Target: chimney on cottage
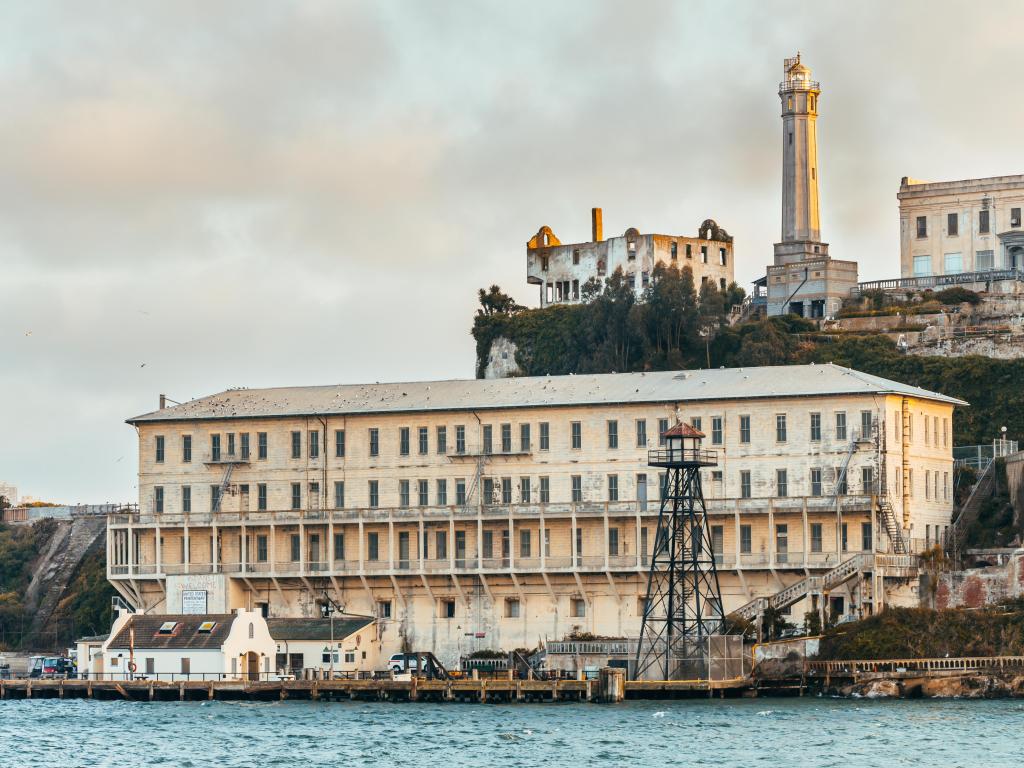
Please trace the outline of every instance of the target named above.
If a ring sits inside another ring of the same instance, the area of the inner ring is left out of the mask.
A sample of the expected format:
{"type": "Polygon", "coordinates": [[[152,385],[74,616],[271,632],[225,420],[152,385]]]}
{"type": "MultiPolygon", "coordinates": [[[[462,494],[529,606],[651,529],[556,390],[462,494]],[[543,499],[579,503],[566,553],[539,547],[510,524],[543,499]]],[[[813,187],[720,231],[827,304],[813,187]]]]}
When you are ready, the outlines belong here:
{"type": "Polygon", "coordinates": [[[166,405],[166,394],[159,394],[159,409],[161,410],[165,409],[166,405]]]}
{"type": "Polygon", "coordinates": [[[592,242],[600,242],[603,238],[603,225],[602,208],[592,208],[592,242]]]}

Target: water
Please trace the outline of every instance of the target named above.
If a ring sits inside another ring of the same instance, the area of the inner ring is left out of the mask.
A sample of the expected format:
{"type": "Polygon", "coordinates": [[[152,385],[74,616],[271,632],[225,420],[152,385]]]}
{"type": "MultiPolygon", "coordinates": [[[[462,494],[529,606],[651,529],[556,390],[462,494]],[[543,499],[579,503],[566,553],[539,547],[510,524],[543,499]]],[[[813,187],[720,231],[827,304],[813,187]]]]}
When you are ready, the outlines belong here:
{"type": "Polygon", "coordinates": [[[24,700],[0,702],[0,766],[212,766],[414,766],[428,768],[439,765],[513,768],[519,766],[746,766],[755,765],[795,767],[992,766],[1020,765],[1024,701],[890,701],[807,698],[715,701],[639,702],[616,705],[574,704],[494,705],[282,702],[278,703],[142,703],[77,700],[24,700]]]}

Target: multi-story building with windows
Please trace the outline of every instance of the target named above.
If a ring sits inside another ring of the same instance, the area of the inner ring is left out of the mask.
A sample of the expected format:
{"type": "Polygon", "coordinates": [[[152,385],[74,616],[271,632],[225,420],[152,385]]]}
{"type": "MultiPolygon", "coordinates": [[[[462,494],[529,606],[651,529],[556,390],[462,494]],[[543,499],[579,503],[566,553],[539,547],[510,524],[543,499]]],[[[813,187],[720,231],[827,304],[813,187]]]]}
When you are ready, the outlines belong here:
{"type": "Polygon", "coordinates": [[[592,211],[592,240],[584,243],[562,244],[548,226],[542,227],[527,243],[527,282],[540,286],[540,307],[556,303],[578,303],[583,300],[583,288],[590,279],[602,281],[620,268],[639,296],[648,287],[654,267],[659,263],[680,268],[690,266],[698,290],[703,282],[711,281],[719,290],[724,290],[734,279],[732,237],[712,220],[705,220],[699,228],[697,237],[654,234],[641,234],[636,228],[630,228],[620,237],[603,238],[603,217],[601,209],[595,207],[592,211]]]}
{"type": "Polygon", "coordinates": [[[898,193],[900,220],[902,278],[917,278],[1009,270],[1015,272],[1024,272],[1024,231],[1021,214],[1024,209],[1024,177],[1019,175],[946,182],[926,182],[904,177],[898,193]]]}
{"type": "Polygon", "coordinates": [[[647,465],[647,452],[673,423],[684,420],[705,432],[704,447],[717,453],[717,465],[702,474],[727,612],[787,590],[783,603],[799,613],[825,597],[840,614],[871,610],[897,595],[910,596],[912,563],[882,553],[920,549],[941,539],[952,510],[952,410],[962,401],[829,364],[791,367],[233,390],[134,417],[139,439],[139,512],[108,518],[108,576],[121,595],[140,610],[159,613],[260,609],[270,617],[313,616],[325,590],[350,613],[376,615],[383,653],[407,644],[448,659],[482,647],[512,649],[560,639],[575,628],[599,635],[638,635],[647,568],[657,523],[660,475],[647,465]]]}

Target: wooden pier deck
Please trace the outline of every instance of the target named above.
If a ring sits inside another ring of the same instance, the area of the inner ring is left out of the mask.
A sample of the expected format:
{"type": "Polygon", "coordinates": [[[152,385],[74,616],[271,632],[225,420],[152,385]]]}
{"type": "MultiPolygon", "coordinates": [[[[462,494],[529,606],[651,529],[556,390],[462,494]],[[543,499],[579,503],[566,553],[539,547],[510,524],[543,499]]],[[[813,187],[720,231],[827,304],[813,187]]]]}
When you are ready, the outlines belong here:
{"type": "MultiPolygon", "coordinates": [[[[483,703],[554,702],[600,702],[614,699],[603,693],[600,680],[553,680],[465,679],[444,681],[413,678],[409,680],[372,679],[367,680],[253,681],[233,680],[199,681],[111,680],[0,680],[0,699],[89,699],[153,701],[246,700],[256,701],[294,700],[359,700],[413,702],[421,701],[483,703]]],[[[624,699],[659,699],[737,695],[751,689],[751,682],[746,678],[720,682],[698,681],[624,681],[624,699]]]]}

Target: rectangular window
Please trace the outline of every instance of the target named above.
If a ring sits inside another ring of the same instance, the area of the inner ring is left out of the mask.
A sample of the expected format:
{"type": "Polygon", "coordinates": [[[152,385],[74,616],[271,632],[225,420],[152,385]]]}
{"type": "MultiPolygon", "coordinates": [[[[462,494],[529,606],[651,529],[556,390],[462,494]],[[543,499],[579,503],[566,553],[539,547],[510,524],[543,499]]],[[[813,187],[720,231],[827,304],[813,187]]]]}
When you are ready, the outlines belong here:
{"type": "Polygon", "coordinates": [[[184,435],[182,438],[182,459],[183,463],[190,463],[192,459],[192,435],[184,435]]]}
{"type": "Polygon", "coordinates": [[[447,479],[436,479],[436,502],[438,506],[447,506],[448,502],[447,491],[447,479]]]}
{"type": "Polygon", "coordinates": [[[258,453],[257,458],[260,460],[266,460],[268,457],[268,434],[265,432],[257,432],[258,453]]]}
{"type": "Polygon", "coordinates": [[[290,560],[293,562],[299,562],[301,559],[301,540],[299,534],[291,534],[289,540],[290,560]]]}
{"type": "Polygon", "coordinates": [[[702,431],[702,421],[701,417],[692,417],[690,421],[692,426],[698,431],[702,431]]]}
{"type": "Polygon", "coordinates": [[[821,553],[823,550],[823,523],[810,523],[810,548],[812,553],[821,553]]]}
{"type": "Polygon", "coordinates": [[[526,529],[520,529],[519,555],[520,557],[527,558],[531,557],[531,531],[526,529]]]}
{"type": "Polygon", "coordinates": [[[975,255],[976,261],[975,269],[978,271],[988,271],[994,269],[994,251],[990,249],[988,250],[978,250],[975,255]]]}
{"type": "Polygon", "coordinates": [[[848,476],[842,469],[842,467],[836,467],[835,470],[836,482],[836,486],[835,490],[837,495],[846,495],[848,492],[848,476]]]}
{"type": "Polygon", "coordinates": [[[371,508],[377,508],[379,505],[379,480],[370,480],[368,483],[368,506],[371,508]]]}
{"type": "Polygon", "coordinates": [[[958,274],[963,272],[962,254],[958,252],[956,253],[944,253],[944,274],[958,274]]]}
{"type": "Polygon", "coordinates": [[[847,438],[847,427],[846,412],[837,412],[835,415],[836,435],[836,439],[845,441],[847,438]]]}
{"type": "Polygon", "coordinates": [[[264,511],[268,510],[267,487],[266,483],[257,484],[257,507],[258,511],[264,511]]]}
{"type": "Polygon", "coordinates": [[[367,537],[367,559],[371,561],[375,561],[379,559],[379,534],[376,532],[368,532],[367,537]]]}
{"type": "Polygon", "coordinates": [[[740,480],[741,498],[751,498],[752,493],[751,482],[751,472],[748,470],[744,470],[740,472],[740,480]]]}
{"type": "Polygon", "coordinates": [[[399,486],[400,506],[406,508],[410,506],[410,499],[411,495],[410,490],[410,481],[404,479],[399,481],[399,486]]]}
{"type": "Polygon", "coordinates": [[[822,494],[822,472],[820,468],[813,468],[810,470],[811,478],[811,496],[820,497],[822,494]]]}
{"type": "Polygon", "coordinates": [[[720,266],[727,266],[727,253],[725,248],[719,248],[719,262],[720,266]]]}
{"type": "Polygon", "coordinates": [[[378,619],[390,619],[392,614],[390,601],[377,601],[377,615],[378,619]]]}
{"type": "Polygon", "coordinates": [[[482,557],[486,559],[490,559],[493,558],[493,531],[484,529],[481,543],[482,557]]]}
{"type": "Polygon", "coordinates": [[[494,490],[494,480],[491,478],[484,478],[483,483],[483,503],[487,505],[491,505],[496,503],[496,500],[494,490]]]}
{"type": "Polygon", "coordinates": [[[268,546],[268,536],[265,534],[258,534],[256,537],[256,562],[267,562],[269,553],[268,546]]]}
{"type": "Polygon", "coordinates": [[[723,417],[712,417],[712,432],[711,436],[713,445],[722,445],[724,436],[723,431],[723,417]]]}
{"type": "Polygon", "coordinates": [[[550,426],[548,422],[541,422],[539,425],[540,435],[539,439],[540,443],[540,450],[545,451],[550,449],[550,426]]]}
{"type": "Polygon", "coordinates": [[[400,427],[400,455],[405,456],[410,455],[410,428],[406,427],[400,427]]]}
{"type": "Polygon", "coordinates": [[[379,428],[371,428],[368,430],[369,434],[369,452],[371,457],[379,456],[379,428]]]}
{"type": "Polygon", "coordinates": [[[426,455],[429,451],[429,432],[428,427],[420,427],[418,430],[418,451],[420,455],[426,455]]]}
{"type": "Polygon", "coordinates": [[[334,503],[335,509],[343,509],[345,506],[345,485],[344,481],[334,481],[334,503]]]}
{"type": "Polygon", "coordinates": [[[221,437],[218,433],[211,435],[211,460],[215,462],[220,461],[221,457],[221,437]]]}
{"type": "Polygon", "coordinates": [[[810,441],[821,441],[821,413],[810,413],[810,441]]]}
{"type": "Polygon", "coordinates": [[[618,501],[619,494],[618,491],[618,474],[608,475],[608,502],[614,502],[618,501]]]}
{"type": "Polygon", "coordinates": [[[913,258],[913,275],[916,277],[930,276],[932,272],[931,257],[930,255],[915,255],[913,258]]]}
{"type": "Polygon", "coordinates": [[[435,559],[442,560],[447,558],[447,532],[444,530],[437,530],[435,533],[435,559]]]}
{"type": "Polygon", "coordinates": [[[531,503],[531,479],[528,477],[520,477],[520,499],[522,503],[527,504],[531,503]]]}
{"type": "Polygon", "coordinates": [[[447,454],[447,431],[445,426],[438,426],[436,429],[436,452],[441,455],[447,454]]]}
{"type": "Polygon", "coordinates": [[[291,458],[296,459],[301,458],[302,436],[300,431],[291,431],[291,458]]]}
{"type": "Polygon", "coordinates": [[[341,430],[335,430],[335,453],[336,457],[345,457],[345,430],[341,430]]]}
{"type": "Polygon", "coordinates": [[[702,245],[700,247],[701,259],[702,263],[707,264],[708,262],[708,246],[702,245]]]}
{"type": "Polygon", "coordinates": [[[848,552],[848,523],[841,523],[841,552],[848,552]]]}
{"type": "Polygon", "coordinates": [[[465,426],[459,424],[456,428],[456,445],[455,449],[457,454],[466,454],[465,426]]]}
{"type": "Polygon", "coordinates": [[[155,506],[155,513],[164,513],[164,490],[163,486],[154,486],[155,506]]]}
{"type": "Polygon", "coordinates": [[[619,529],[616,527],[610,527],[608,531],[608,554],[611,556],[618,556],[619,552],[619,529]]]}
{"type": "Polygon", "coordinates": [[[512,503],[512,483],[510,477],[501,478],[502,500],[502,504],[508,505],[512,503]]]}
{"type": "Polygon", "coordinates": [[[235,433],[227,433],[227,453],[229,457],[234,458],[236,454],[235,453],[235,433]]]}
{"type": "Polygon", "coordinates": [[[191,513],[191,486],[183,486],[181,490],[182,496],[182,513],[191,513]]]}
{"type": "Polygon", "coordinates": [[[301,509],[301,483],[291,483],[291,509],[296,510],[301,509]]]}
{"type": "Polygon", "coordinates": [[[865,466],[861,468],[861,481],[863,493],[872,494],[876,492],[874,485],[873,468],[869,466],[865,466]]]}
{"type": "Polygon", "coordinates": [[[578,618],[585,617],[586,613],[586,601],[581,598],[571,598],[571,617],[578,618]]]}
{"type": "Polygon", "coordinates": [[[952,237],[958,236],[958,231],[959,215],[956,213],[947,213],[947,236],[952,237]]]}
{"type": "Polygon", "coordinates": [[[663,448],[666,444],[666,439],[664,435],[669,429],[669,419],[658,419],[658,445],[663,448]]]}
{"type": "Polygon", "coordinates": [[[676,260],[678,255],[678,243],[674,241],[670,244],[670,257],[672,260],[676,260]]]}
{"type": "Polygon", "coordinates": [[[617,420],[609,420],[607,423],[607,429],[608,449],[618,449],[618,424],[617,420]]]}
{"type": "Polygon", "coordinates": [[[573,475],[571,478],[571,499],[573,503],[582,503],[583,499],[582,490],[582,477],[579,475],[573,475]]]}
{"type": "Polygon", "coordinates": [[[647,435],[646,420],[642,419],[638,419],[636,422],[636,446],[642,448],[647,446],[647,435]]]}
{"type": "Polygon", "coordinates": [[[505,618],[518,618],[520,615],[520,600],[516,598],[505,598],[505,618]]]}
{"type": "Polygon", "coordinates": [[[550,503],[550,479],[546,476],[539,477],[540,489],[540,503],[545,504],[550,503]]]}
{"type": "Polygon", "coordinates": [[[317,459],[319,456],[319,431],[315,430],[311,430],[308,435],[309,447],[309,459],[317,459]]]}
{"type": "Polygon", "coordinates": [[[865,440],[870,439],[873,433],[873,411],[866,410],[861,412],[861,433],[860,437],[865,440]]]}
{"type": "Polygon", "coordinates": [[[520,424],[520,451],[524,453],[531,451],[531,427],[529,423],[520,424]]]}
{"type": "Polygon", "coordinates": [[[1021,208],[1011,208],[1010,226],[1015,228],[1021,226],[1021,208]]]}
{"type": "Polygon", "coordinates": [[[461,506],[465,505],[467,501],[466,498],[466,482],[464,478],[458,478],[456,481],[456,505],[461,506]]]}
{"type": "Polygon", "coordinates": [[[869,552],[873,550],[873,534],[871,522],[863,522],[861,525],[861,529],[862,551],[869,552]]]}
{"type": "Polygon", "coordinates": [[[162,464],[165,460],[165,440],[164,436],[155,436],[155,461],[162,464]]]}
{"type": "Polygon", "coordinates": [[[786,442],[787,438],[787,423],[785,414],[776,414],[776,442],[786,442]]]}
{"type": "Polygon", "coordinates": [[[752,527],[748,524],[744,524],[740,526],[740,550],[741,554],[750,554],[752,551],[752,527]]]}
{"type": "Polygon", "coordinates": [[[988,209],[979,210],[978,223],[978,230],[979,234],[988,234],[990,231],[990,213],[988,209]]]}
{"type": "Polygon", "coordinates": [[[491,454],[493,451],[493,429],[492,425],[483,425],[483,454],[491,454]]]}
{"type": "Polygon", "coordinates": [[[788,524],[776,524],[776,558],[779,563],[786,563],[788,558],[788,524]]]}
{"type": "Polygon", "coordinates": [[[748,415],[740,415],[740,443],[749,444],[751,440],[750,421],[751,417],[748,415]]]}
{"type": "Polygon", "coordinates": [[[248,460],[250,457],[250,433],[240,433],[240,456],[242,460],[248,460]]]}
{"type": "Polygon", "coordinates": [[[788,494],[788,474],[786,469],[778,469],[776,473],[777,497],[786,497],[788,494]]]}
{"type": "Polygon", "coordinates": [[[575,421],[571,423],[571,443],[570,447],[573,449],[581,449],[582,445],[582,441],[581,422],[575,421]]]}
{"type": "Polygon", "coordinates": [[[220,486],[213,485],[215,486],[211,486],[211,511],[216,512],[220,510],[221,498],[221,490],[220,486]]]}
{"type": "Polygon", "coordinates": [[[418,481],[417,490],[418,488],[418,506],[429,506],[429,484],[427,480],[423,479],[418,481]]]}
{"type": "Polygon", "coordinates": [[[916,234],[917,238],[927,238],[927,216],[918,216],[916,219],[916,234]]]}

